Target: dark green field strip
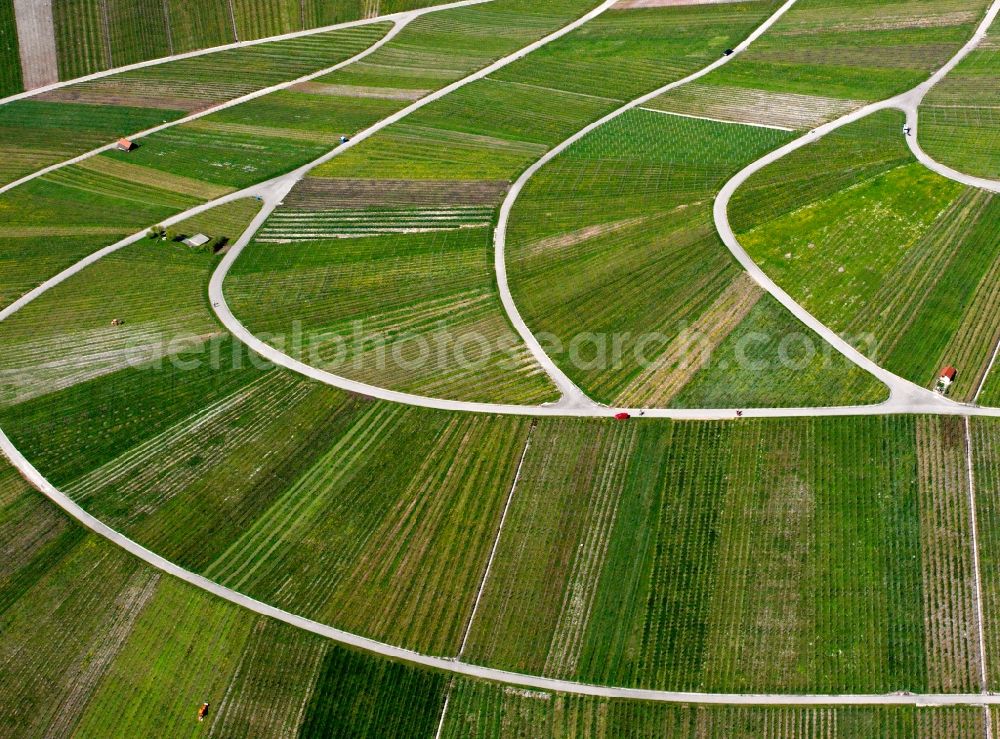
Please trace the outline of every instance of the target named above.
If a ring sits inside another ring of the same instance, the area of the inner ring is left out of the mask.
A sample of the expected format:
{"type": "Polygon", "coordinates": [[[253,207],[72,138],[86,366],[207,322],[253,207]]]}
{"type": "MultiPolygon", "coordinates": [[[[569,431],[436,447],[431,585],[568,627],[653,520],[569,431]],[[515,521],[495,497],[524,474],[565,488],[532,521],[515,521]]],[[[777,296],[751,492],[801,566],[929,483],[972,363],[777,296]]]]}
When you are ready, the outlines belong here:
{"type": "Polygon", "coordinates": [[[989,4],[982,0],[893,0],[873,4],[862,0],[820,0],[795,4],[769,31],[737,59],[690,86],[669,92],[650,105],[661,109],[740,122],[770,124],[806,131],[871,101],[910,89],[944,64],[967,40],[989,4]]]}
{"type": "Polygon", "coordinates": [[[555,337],[550,354],[587,393],[602,402],[635,405],[711,406],[836,404],[880,400],[885,394],[877,382],[843,360],[829,355],[824,345],[746,277],[718,239],[711,218],[711,204],[718,187],[740,167],[788,139],[787,133],[763,128],[724,124],[640,110],[624,114],[571,147],[530,180],[511,217],[508,263],[514,297],[533,332],[555,337]]]}
{"type": "Polygon", "coordinates": [[[0,0],[0,97],[22,91],[23,87],[17,32],[13,4],[13,0],[0,0]]]}
{"type": "Polygon", "coordinates": [[[730,209],[742,244],[765,272],[822,321],[888,369],[927,387],[933,385],[942,366],[955,365],[960,375],[951,395],[971,400],[1000,335],[996,288],[1000,265],[997,236],[1000,231],[1000,207],[992,195],[963,186],[932,173],[909,156],[898,130],[903,116],[886,111],[840,130],[813,146],[806,147],[755,174],[737,194],[730,209]]]}
{"type": "Polygon", "coordinates": [[[108,16],[107,20],[111,43],[113,66],[121,66],[172,54],[163,0],[105,0],[108,16]]]}
{"type": "MultiPolygon", "coordinates": [[[[480,227],[440,231],[282,243],[254,243],[241,258],[226,284],[227,300],[252,332],[292,351],[299,359],[341,375],[406,392],[486,402],[540,403],[557,399],[554,387],[521,343],[503,314],[493,281],[489,229],[480,227]]],[[[295,237],[295,225],[276,224],[264,232],[272,242],[295,237]]],[[[405,209],[385,216],[387,228],[396,222],[404,229],[421,225],[404,221],[405,209]]]]}
{"type": "MultiPolygon", "coordinates": [[[[967,644],[949,641],[936,624],[938,612],[965,613],[967,593],[938,593],[940,558],[965,556],[961,535],[944,545],[934,540],[939,520],[929,506],[948,478],[931,476],[918,487],[916,478],[935,466],[933,450],[916,449],[917,428],[913,418],[780,421],[741,424],[660,423],[633,428],[604,421],[540,421],[533,439],[469,645],[468,659],[493,666],[602,683],[666,689],[750,692],[885,692],[903,689],[919,691],[967,668],[967,644]]],[[[920,438],[951,434],[947,429],[929,426],[920,438]]],[[[954,689],[973,688],[959,680],[954,689]]]]}
{"type": "Polygon", "coordinates": [[[983,713],[979,708],[843,707],[702,706],[588,698],[470,681],[458,681],[452,691],[442,736],[456,739],[473,736],[483,739],[522,736],[545,737],[584,736],[599,738],[638,738],[654,736],[685,738],[720,736],[747,739],[763,737],[782,737],[786,739],[805,739],[818,736],[906,738],[944,736],[973,739],[984,734],[983,713]]]}
{"type": "Polygon", "coordinates": [[[302,30],[301,6],[299,0],[233,0],[233,7],[238,35],[241,39],[262,38],[302,30]]]}
{"type": "Polygon", "coordinates": [[[996,81],[1000,71],[1000,22],[995,21],[988,35],[975,50],[930,91],[920,106],[920,143],[928,154],[939,161],[968,174],[996,179],[1000,177],[1000,97],[996,81]]]}
{"type": "Polygon", "coordinates": [[[110,43],[107,32],[106,21],[100,0],[61,0],[53,3],[53,10],[60,79],[72,79],[112,67],[110,43]]]}

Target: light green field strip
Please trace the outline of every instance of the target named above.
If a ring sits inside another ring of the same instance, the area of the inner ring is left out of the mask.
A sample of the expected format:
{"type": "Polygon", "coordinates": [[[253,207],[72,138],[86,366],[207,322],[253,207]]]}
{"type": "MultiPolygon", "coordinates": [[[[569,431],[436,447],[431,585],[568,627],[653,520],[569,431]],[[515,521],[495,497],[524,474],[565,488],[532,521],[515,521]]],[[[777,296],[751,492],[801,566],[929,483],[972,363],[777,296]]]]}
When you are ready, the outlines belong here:
{"type": "Polygon", "coordinates": [[[898,132],[903,116],[887,111],[848,126],[756,173],[739,191],[731,209],[740,241],[762,269],[808,310],[887,369],[924,386],[932,387],[943,365],[960,368],[952,398],[972,399],[1000,336],[1000,320],[995,309],[997,277],[1000,261],[996,237],[1000,229],[1000,207],[992,195],[962,186],[929,171],[912,159],[898,132]],[[824,174],[816,176],[820,162],[824,174]]]}
{"type": "Polygon", "coordinates": [[[798,406],[869,402],[885,398],[879,384],[830,352],[746,277],[718,240],[710,217],[715,190],[737,169],[790,138],[786,132],[636,110],[628,112],[579,141],[534,176],[514,206],[508,237],[508,271],[516,303],[533,332],[555,338],[550,356],[591,397],[601,402],[633,406],[713,407],[785,405],[798,406]]]}
{"type": "MultiPolygon", "coordinates": [[[[253,332],[285,347],[308,364],[375,384],[445,398],[531,404],[557,400],[555,389],[510,328],[499,308],[491,273],[489,228],[477,228],[282,244],[258,243],[240,258],[227,282],[227,299],[253,332]]],[[[265,227],[264,235],[287,227],[283,221],[270,220],[265,227]]]]}
{"type": "Polygon", "coordinates": [[[895,0],[873,3],[862,0],[816,0],[797,3],[757,42],[733,62],[694,84],[669,92],[649,105],[663,110],[739,122],[784,126],[802,130],[810,129],[868,103],[910,89],[943,65],[968,37],[989,4],[986,0],[895,0]]]}
{"type": "Polygon", "coordinates": [[[987,675],[989,688],[995,691],[1000,675],[1000,624],[997,619],[1000,602],[1000,506],[1000,424],[992,420],[978,419],[970,425],[973,454],[973,476],[976,488],[976,502],[978,523],[983,619],[984,644],[987,661],[987,675]]]}
{"type": "Polygon", "coordinates": [[[1000,88],[996,81],[1000,75],[1000,25],[995,21],[986,38],[959,65],[931,90],[920,106],[919,141],[927,153],[935,159],[964,173],[991,179],[1000,179],[1000,88]]]}

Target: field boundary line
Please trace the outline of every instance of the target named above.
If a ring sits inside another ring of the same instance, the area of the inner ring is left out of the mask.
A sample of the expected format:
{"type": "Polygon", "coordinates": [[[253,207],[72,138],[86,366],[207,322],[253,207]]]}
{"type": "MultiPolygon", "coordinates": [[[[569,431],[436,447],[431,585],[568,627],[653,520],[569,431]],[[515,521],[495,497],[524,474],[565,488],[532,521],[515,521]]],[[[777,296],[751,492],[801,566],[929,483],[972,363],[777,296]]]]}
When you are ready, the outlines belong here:
{"type": "Polygon", "coordinates": [[[445,657],[428,655],[365,637],[305,618],[247,596],[190,571],[144,547],[90,514],[49,482],[16,448],[4,432],[0,429],[0,450],[20,472],[30,484],[82,525],[156,569],[233,604],[350,647],[395,660],[445,673],[554,692],[611,699],[628,699],[652,702],[721,705],[840,706],[844,705],[975,706],[1000,705],[1000,695],[977,693],[927,694],[892,693],[888,694],[811,694],[709,693],[661,690],[598,685],[514,672],[482,666],[445,657]]]}
{"type": "Polygon", "coordinates": [[[748,122],[729,120],[704,116],[700,116],[653,108],[641,105],[639,109],[649,112],[686,118],[696,120],[702,120],[731,125],[738,125],[776,130],[786,132],[793,132],[797,129],[776,125],[748,122]]]}
{"type": "Polygon", "coordinates": [[[500,207],[498,220],[494,233],[494,270],[501,301],[509,320],[537,362],[548,374],[562,394],[560,405],[571,407],[585,407],[596,405],[549,356],[522,317],[510,290],[506,265],[506,236],[512,209],[527,183],[540,169],[593,131],[629,111],[642,106],[664,93],[707,75],[735,58],[768,30],[795,4],[796,0],[787,0],[771,16],[766,19],[733,49],[731,54],[725,55],[695,72],[634,99],[586,126],[548,151],[524,171],[511,187],[500,207]]]}
{"type": "MultiPolygon", "coordinates": [[[[456,0],[452,2],[388,14],[371,18],[353,20],[330,25],[251,40],[239,41],[232,5],[232,0],[228,0],[229,14],[237,41],[231,43],[185,52],[112,68],[75,78],[54,83],[0,98],[0,105],[35,96],[76,84],[93,81],[118,74],[219,52],[306,37],[329,32],[402,19],[407,16],[418,16],[445,10],[492,2],[494,0],[456,0]]],[[[110,39],[108,50],[110,54],[110,39]]]]}

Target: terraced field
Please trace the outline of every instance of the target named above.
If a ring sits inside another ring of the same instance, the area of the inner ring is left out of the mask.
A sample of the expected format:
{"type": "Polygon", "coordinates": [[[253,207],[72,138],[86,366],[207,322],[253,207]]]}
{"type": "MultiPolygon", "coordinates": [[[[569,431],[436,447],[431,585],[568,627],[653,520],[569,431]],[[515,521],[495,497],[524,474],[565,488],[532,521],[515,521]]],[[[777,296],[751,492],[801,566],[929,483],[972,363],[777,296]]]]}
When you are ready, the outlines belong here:
{"type": "MultiPolygon", "coordinates": [[[[145,130],[271,86],[323,70],[359,53],[382,37],[392,27],[387,22],[257,46],[214,53],[75,84],[39,96],[0,106],[0,182],[5,184],[31,172],[113,142],[116,138],[145,130]]],[[[134,153],[139,158],[148,153],[140,149],[134,153]]]]}
{"type": "Polygon", "coordinates": [[[966,173],[1000,180],[1000,91],[995,83],[1000,71],[1000,24],[995,21],[984,41],[943,80],[934,87],[920,106],[919,139],[924,150],[937,160],[966,173]]]}
{"type": "Polygon", "coordinates": [[[912,88],[942,66],[970,35],[990,4],[985,0],[888,0],[876,3],[859,0],[812,0],[795,4],[774,27],[739,58],[696,83],[670,92],[652,104],[660,109],[739,122],[774,125],[805,131],[869,102],[883,99],[912,88]]]}
{"type": "Polygon", "coordinates": [[[899,133],[903,119],[899,113],[885,111],[848,126],[756,173],[737,193],[729,212],[741,243],[768,274],[806,308],[886,368],[921,385],[931,386],[945,364],[960,369],[951,397],[972,399],[1000,336],[1000,320],[995,305],[1000,254],[997,237],[1000,227],[1000,206],[993,195],[960,185],[926,170],[911,157],[899,133]]]}
{"type": "Polygon", "coordinates": [[[527,323],[536,334],[551,337],[550,355],[585,392],[601,402],[638,406],[820,405],[881,400],[885,396],[878,383],[837,355],[831,354],[742,272],[719,241],[710,215],[714,193],[736,170],[789,139],[778,130],[686,118],[648,110],[628,112],[584,138],[541,170],[530,182],[516,204],[511,217],[508,263],[513,295],[527,323]]]}
{"type": "Polygon", "coordinates": [[[589,121],[618,107],[623,99],[580,93],[577,86],[592,83],[609,63],[622,73],[617,93],[626,98],[650,90],[707,63],[761,20],[774,4],[727,4],[611,13],[550,45],[556,58],[539,66],[521,61],[426,106],[394,126],[317,168],[273,215],[227,284],[234,311],[254,333],[287,336],[297,321],[308,338],[297,347],[333,372],[374,384],[418,393],[458,399],[538,403],[557,399],[547,379],[506,323],[490,271],[490,234],[485,228],[508,184],[535,159],[589,121]],[[537,76],[546,63],[566,69],[565,58],[594,58],[559,81],[537,76]],[[376,351],[400,357],[387,365],[370,356],[376,351]],[[424,359],[425,347],[457,346],[424,359]],[[365,236],[354,247],[330,239],[365,236]],[[651,58],[677,60],[668,66],[651,66],[651,58]],[[669,24],[670,34],[653,34],[658,24],[669,24]],[[364,279],[372,263],[387,264],[364,279]]]}

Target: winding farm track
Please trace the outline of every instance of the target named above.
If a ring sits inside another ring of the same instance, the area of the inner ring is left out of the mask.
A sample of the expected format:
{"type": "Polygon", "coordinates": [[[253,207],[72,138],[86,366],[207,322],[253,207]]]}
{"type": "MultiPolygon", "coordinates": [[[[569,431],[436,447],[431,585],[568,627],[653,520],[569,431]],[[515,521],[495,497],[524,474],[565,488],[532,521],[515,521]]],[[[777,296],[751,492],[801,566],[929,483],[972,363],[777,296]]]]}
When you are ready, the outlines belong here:
{"type": "MultiPolygon", "coordinates": [[[[426,655],[328,626],[258,601],[187,570],[149,550],[95,518],[47,480],[0,430],[0,449],[29,482],[85,527],[103,536],[151,566],[236,605],[330,639],[378,655],[445,672],[519,686],[586,696],[680,703],[776,706],[811,705],[837,706],[912,705],[917,706],[1000,705],[1000,696],[987,693],[921,694],[755,694],[667,691],[596,685],[499,670],[444,657],[426,655]]],[[[262,223],[293,187],[308,171],[431,102],[489,74],[581,26],[614,5],[617,0],[608,0],[571,24],[489,66],[426,97],[364,131],[346,145],[293,172],[201,205],[165,221],[167,226],[226,202],[248,197],[259,197],[265,206],[212,276],[209,294],[215,311],[229,330],[256,351],[277,364],[338,387],[395,402],[449,410],[526,415],[604,416],[613,411],[593,403],[580,393],[562,404],[547,406],[494,405],[441,400],[386,390],[349,380],[303,365],[261,342],[236,320],[225,301],[221,288],[227,271],[262,223]]],[[[783,409],[767,408],[747,410],[746,416],[773,417],[850,415],[921,412],[970,416],[981,415],[1000,416],[1000,409],[980,408],[949,401],[892,375],[891,400],[877,406],[783,409]]],[[[749,167],[728,183],[716,203],[716,219],[731,251],[740,259],[740,252],[753,265],[732,234],[725,211],[729,196],[752,172],[836,128],[878,110],[913,104],[912,92],[865,108],[818,129],[749,167]]],[[[0,322],[39,296],[100,259],[144,237],[140,232],[89,256],[0,311],[0,322]]],[[[646,102],[655,95],[703,75],[727,61],[725,57],[696,74],[647,95],[582,130],[522,175],[517,193],[534,172],[568,146],[614,116],[646,102]]],[[[645,416],[696,419],[731,418],[730,409],[648,410],[645,416]]],[[[791,0],[737,48],[737,54],[764,31],[796,1],[791,0]]],[[[497,257],[498,275],[502,273],[503,231],[498,227],[497,257]]],[[[801,308],[796,308],[825,336],[832,334],[801,308]]],[[[767,288],[767,277],[757,268],[752,274],[767,288]]],[[[516,194],[505,203],[504,227],[516,194]]],[[[995,17],[1000,7],[999,0],[990,9],[989,19],[995,17]]],[[[873,365],[873,374],[886,372],[873,365]]],[[[781,290],[772,283],[772,295],[781,290]]],[[[510,297],[504,276],[504,292],[510,297]]]]}
{"type": "MultiPolygon", "coordinates": [[[[258,90],[180,118],[127,136],[131,140],[141,139],[160,132],[219,112],[267,95],[322,77],[369,56],[396,37],[409,23],[419,17],[430,13],[484,3],[491,0],[460,0],[451,4],[433,6],[365,21],[359,21],[328,28],[324,30],[348,28],[389,21],[393,22],[393,27],[382,37],[364,50],[348,59],[331,66],[306,75],[258,90]]],[[[1,194],[52,172],[78,163],[116,148],[117,143],[113,141],[107,144],[66,160],[45,167],[0,187],[1,194]]],[[[188,54],[147,63],[141,63],[130,68],[139,68],[163,63],[174,59],[185,58],[188,54]]],[[[313,34],[299,32],[291,37],[313,34]]],[[[1,104],[13,98],[6,98],[1,104]]],[[[197,52],[196,56],[207,52],[197,52]]],[[[286,37],[275,37],[282,40],[286,37]]]]}

